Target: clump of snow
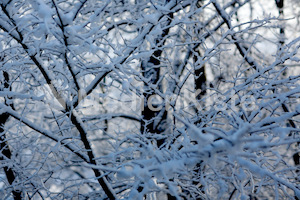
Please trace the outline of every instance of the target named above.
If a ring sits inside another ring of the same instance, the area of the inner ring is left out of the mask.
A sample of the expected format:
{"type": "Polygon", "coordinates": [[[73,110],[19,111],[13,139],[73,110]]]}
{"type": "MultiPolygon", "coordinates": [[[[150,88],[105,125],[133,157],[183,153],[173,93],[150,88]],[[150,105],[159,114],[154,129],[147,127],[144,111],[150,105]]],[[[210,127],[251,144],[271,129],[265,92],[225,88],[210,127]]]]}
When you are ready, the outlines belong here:
{"type": "Polygon", "coordinates": [[[46,29],[45,28],[44,32],[50,33],[49,23],[50,24],[52,20],[52,14],[53,16],[52,10],[48,5],[44,3],[45,2],[41,0],[37,0],[37,10],[38,14],[41,18],[41,20],[42,18],[46,29]]]}

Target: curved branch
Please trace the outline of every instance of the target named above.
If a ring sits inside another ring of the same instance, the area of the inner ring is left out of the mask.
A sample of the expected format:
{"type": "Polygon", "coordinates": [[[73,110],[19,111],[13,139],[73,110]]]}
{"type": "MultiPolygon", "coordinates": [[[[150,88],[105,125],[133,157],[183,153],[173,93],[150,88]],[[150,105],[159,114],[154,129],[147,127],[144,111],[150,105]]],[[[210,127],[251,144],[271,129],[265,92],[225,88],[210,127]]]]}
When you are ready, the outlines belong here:
{"type": "Polygon", "coordinates": [[[15,37],[17,36],[12,35],[10,31],[4,27],[0,25],[0,28],[7,33],[21,45],[24,50],[30,58],[38,68],[42,74],[47,84],[50,88],[53,94],[60,104],[65,108],[66,108],[66,103],[65,101],[59,93],[57,89],[53,84],[49,74],[47,72],[42,65],[35,56],[31,54],[29,49],[27,45],[23,42],[23,36],[21,32],[19,31],[17,26],[15,22],[9,15],[9,14],[3,4],[1,4],[2,11],[3,11],[10,21],[14,26],[15,29],[19,36],[19,38],[15,37]]]}
{"type": "Polygon", "coordinates": [[[59,26],[61,30],[63,35],[63,39],[65,47],[64,52],[64,59],[67,66],[71,74],[75,84],[77,91],[81,90],[78,82],[76,78],[76,76],[71,66],[67,55],[68,43],[68,38],[65,34],[65,26],[62,19],[57,6],[54,0],[52,0],[52,3],[55,8],[57,16],[58,16],[60,22],[60,26],[59,26]]]}
{"type": "MultiPolygon", "coordinates": [[[[90,144],[87,138],[86,131],[87,130],[84,130],[82,123],[79,118],[75,110],[73,110],[73,112],[71,114],[71,120],[72,122],[76,127],[80,134],[81,139],[84,145],[87,152],[89,158],[89,162],[88,163],[93,165],[96,166],[97,166],[97,164],[90,144]]],[[[99,183],[110,200],[112,200],[116,199],[116,195],[115,195],[113,190],[108,183],[102,171],[93,167],[94,168],[92,168],[97,179],[99,183]]]]}
{"type": "MultiPolygon", "coordinates": [[[[82,154],[74,147],[70,144],[68,144],[62,140],[66,138],[59,138],[55,136],[49,131],[41,128],[27,119],[22,117],[16,112],[7,106],[4,106],[0,104],[0,108],[1,108],[11,116],[13,117],[27,126],[41,134],[54,141],[60,143],[87,163],[92,164],[96,167],[97,164],[90,145],[88,140],[86,136],[86,132],[83,128],[83,126],[78,119],[77,120],[76,114],[72,113],[71,116],[71,120],[72,122],[76,127],[80,133],[81,139],[84,145],[86,150],[87,150],[88,158],[83,154],[82,154]]],[[[116,199],[114,194],[105,177],[103,177],[103,173],[99,170],[95,168],[92,168],[99,183],[108,197],[112,200],[116,199]]]]}
{"type": "Polygon", "coordinates": [[[73,20],[75,20],[79,13],[81,9],[82,9],[84,5],[87,1],[88,0],[84,0],[84,2],[83,0],[80,6],[79,6],[73,18],[73,20]]]}
{"type": "MultiPolygon", "coordinates": [[[[233,34],[231,36],[234,41],[234,43],[242,57],[245,58],[246,62],[256,70],[259,70],[260,68],[259,64],[251,57],[247,55],[248,53],[248,49],[242,45],[237,41],[239,41],[237,37],[233,34]]],[[[213,3],[213,4],[218,13],[222,19],[223,19],[227,26],[230,30],[233,30],[233,26],[232,26],[230,21],[230,17],[221,7],[215,0],[213,3]]]]}
{"type": "Polygon", "coordinates": [[[21,116],[15,111],[9,107],[2,104],[0,104],[0,108],[4,110],[6,112],[11,116],[17,120],[21,122],[30,128],[41,134],[50,139],[56,142],[58,142],[60,143],[83,160],[83,161],[88,162],[88,157],[87,159],[86,155],[79,153],[78,148],[77,150],[74,146],[63,141],[66,138],[60,138],[55,136],[49,131],[41,128],[36,125],[36,124],[21,116]]]}

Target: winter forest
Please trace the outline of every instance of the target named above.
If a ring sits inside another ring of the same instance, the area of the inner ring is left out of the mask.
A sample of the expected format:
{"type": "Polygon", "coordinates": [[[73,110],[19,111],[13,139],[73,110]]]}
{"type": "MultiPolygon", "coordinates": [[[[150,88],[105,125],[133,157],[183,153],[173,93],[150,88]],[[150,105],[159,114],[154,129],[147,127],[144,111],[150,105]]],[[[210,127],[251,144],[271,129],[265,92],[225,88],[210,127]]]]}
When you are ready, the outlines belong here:
{"type": "Polygon", "coordinates": [[[46,0],[0,0],[0,199],[15,200],[58,200],[71,199],[112,200],[116,199],[139,200],[230,200],[234,199],[249,200],[269,200],[300,199],[300,167],[299,163],[300,127],[300,2],[295,0],[46,0]]]}

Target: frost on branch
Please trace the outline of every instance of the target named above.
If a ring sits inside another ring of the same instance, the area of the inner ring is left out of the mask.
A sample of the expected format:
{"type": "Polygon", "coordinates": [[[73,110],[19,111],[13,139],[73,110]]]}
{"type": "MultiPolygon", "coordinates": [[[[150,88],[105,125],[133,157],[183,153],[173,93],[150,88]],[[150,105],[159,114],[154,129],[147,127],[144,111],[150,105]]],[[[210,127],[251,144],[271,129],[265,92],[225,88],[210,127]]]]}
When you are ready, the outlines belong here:
{"type": "Polygon", "coordinates": [[[122,0],[107,1],[85,0],[6,0],[0,2],[0,148],[0,164],[2,168],[0,186],[1,195],[6,199],[194,199],[300,199],[299,176],[300,77],[299,58],[300,39],[298,33],[299,3],[292,0],[281,1],[193,0],[176,1],[122,0]]]}

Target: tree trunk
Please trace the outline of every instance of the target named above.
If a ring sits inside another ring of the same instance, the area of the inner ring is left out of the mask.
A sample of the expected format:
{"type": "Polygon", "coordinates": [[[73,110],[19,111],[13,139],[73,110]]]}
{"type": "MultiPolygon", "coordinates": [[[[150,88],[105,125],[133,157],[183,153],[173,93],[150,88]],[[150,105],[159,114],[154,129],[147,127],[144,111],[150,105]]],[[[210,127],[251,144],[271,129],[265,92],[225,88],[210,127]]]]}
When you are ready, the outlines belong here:
{"type": "MultiPolygon", "coordinates": [[[[157,44],[156,49],[149,59],[141,64],[142,73],[145,79],[149,80],[149,83],[144,83],[143,102],[142,116],[141,125],[141,133],[144,134],[147,132],[154,135],[163,133],[166,129],[167,111],[163,101],[161,105],[156,105],[151,102],[152,99],[155,98],[156,93],[154,89],[149,86],[156,86],[157,90],[161,91],[162,87],[161,83],[158,83],[160,76],[160,65],[161,63],[160,58],[162,54],[161,46],[163,46],[165,39],[169,32],[169,28],[166,28],[160,37],[156,39],[155,43],[157,44]]],[[[164,138],[157,138],[157,146],[160,147],[164,144],[164,138]]],[[[173,17],[173,13],[168,15],[169,18],[166,25],[170,24],[173,17]]]]}
{"type": "MultiPolygon", "coordinates": [[[[0,151],[2,155],[0,156],[0,160],[5,161],[10,161],[11,157],[12,154],[6,141],[6,137],[4,128],[3,128],[5,124],[9,117],[8,113],[4,113],[0,115],[0,151]]],[[[13,184],[16,179],[16,173],[14,172],[12,167],[4,166],[6,167],[3,167],[7,180],[10,185],[14,185],[13,184]]],[[[17,190],[13,189],[12,194],[14,199],[17,200],[21,200],[22,194],[22,192],[17,190]]],[[[9,88],[9,82],[8,84],[9,78],[9,76],[7,72],[3,71],[4,81],[4,88],[9,88]]]]}

